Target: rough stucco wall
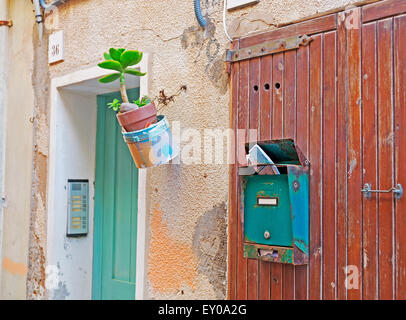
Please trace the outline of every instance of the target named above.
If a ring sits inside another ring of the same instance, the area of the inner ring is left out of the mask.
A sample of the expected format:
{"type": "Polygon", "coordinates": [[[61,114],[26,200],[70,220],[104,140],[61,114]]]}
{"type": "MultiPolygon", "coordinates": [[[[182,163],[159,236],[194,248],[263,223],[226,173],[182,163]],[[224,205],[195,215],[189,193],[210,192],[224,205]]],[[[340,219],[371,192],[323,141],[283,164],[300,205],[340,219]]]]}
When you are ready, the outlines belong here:
{"type": "MultiPolygon", "coordinates": [[[[162,111],[171,120],[180,121],[181,126],[199,129],[208,128],[226,129],[229,124],[229,105],[228,78],[223,61],[225,50],[230,46],[223,32],[222,19],[223,0],[201,0],[202,8],[209,22],[208,29],[202,30],[198,25],[194,15],[193,1],[161,0],[142,1],[124,0],[117,1],[103,0],[71,0],[66,4],[59,7],[58,22],[54,26],[65,31],[65,61],[49,68],[50,76],[54,77],[92,66],[101,60],[103,52],[112,46],[138,49],[152,54],[151,96],[156,96],[163,87],[168,94],[176,92],[181,85],[187,85],[188,90],[162,111]]],[[[148,170],[148,188],[147,243],[146,298],[161,298],[220,299],[226,297],[226,274],[228,171],[227,165],[168,165],[148,170]]],[[[226,14],[231,35],[239,36],[271,29],[277,25],[357,2],[352,0],[262,0],[259,4],[226,14]]]]}
{"type": "Polygon", "coordinates": [[[32,186],[31,195],[31,215],[29,241],[29,255],[28,260],[29,266],[27,278],[27,299],[46,299],[45,280],[47,225],[46,212],[47,188],[47,172],[49,129],[48,99],[49,85],[49,79],[48,72],[41,72],[48,69],[48,53],[47,34],[45,30],[44,35],[44,41],[39,41],[37,26],[33,24],[33,37],[32,42],[35,49],[33,60],[33,69],[32,80],[34,88],[34,105],[33,116],[31,120],[34,128],[33,145],[32,186]]]}
{"type": "Polygon", "coordinates": [[[0,299],[26,299],[26,280],[28,268],[28,239],[30,216],[31,173],[32,159],[32,126],[30,122],[33,110],[33,90],[31,81],[33,53],[32,36],[34,17],[30,6],[27,6],[24,0],[9,1],[9,15],[15,24],[9,31],[9,65],[7,114],[5,185],[4,191],[6,198],[4,206],[2,262],[1,260],[2,274],[0,286],[0,299]]]}
{"type": "Polygon", "coordinates": [[[229,14],[227,19],[229,22],[228,26],[231,37],[243,37],[251,34],[274,29],[279,26],[294,22],[306,18],[315,16],[339,9],[343,10],[353,5],[361,5],[367,3],[375,2],[381,0],[262,0],[251,9],[241,13],[241,9],[233,11],[229,14]]]}

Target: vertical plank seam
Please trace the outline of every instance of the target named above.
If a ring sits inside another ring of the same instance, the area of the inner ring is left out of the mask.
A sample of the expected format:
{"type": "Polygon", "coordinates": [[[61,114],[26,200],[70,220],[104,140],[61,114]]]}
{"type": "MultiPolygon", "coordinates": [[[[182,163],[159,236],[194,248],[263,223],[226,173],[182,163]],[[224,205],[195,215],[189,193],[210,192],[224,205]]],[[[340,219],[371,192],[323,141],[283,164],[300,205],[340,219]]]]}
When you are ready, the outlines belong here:
{"type": "MultiPolygon", "coordinates": [[[[240,62],[238,62],[238,65],[237,98],[236,97],[237,104],[235,116],[236,118],[235,122],[236,128],[236,142],[235,149],[236,147],[235,161],[235,165],[234,163],[235,169],[234,178],[236,179],[235,184],[235,195],[236,199],[234,203],[236,206],[234,211],[235,213],[235,223],[237,223],[236,233],[235,238],[236,243],[235,268],[235,294],[234,299],[237,299],[238,295],[238,285],[239,279],[238,275],[238,271],[239,253],[240,255],[239,246],[239,240],[238,233],[240,232],[239,219],[239,190],[238,186],[239,182],[239,178],[237,174],[238,173],[239,153],[239,137],[238,133],[239,123],[239,119],[238,114],[239,116],[240,102],[239,98],[240,90],[240,75],[241,73],[240,62]]],[[[236,45],[238,50],[240,46],[240,41],[238,38],[236,45]]]]}
{"type": "MultiPolygon", "coordinates": [[[[295,143],[297,143],[296,135],[297,135],[296,131],[297,129],[296,125],[297,121],[297,52],[298,50],[295,51],[294,60],[294,88],[293,93],[294,91],[294,99],[293,97],[294,105],[294,121],[293,128],[294,130],[293,135],[295,138],[295,143]]],[[[293,269],[293,300],[295,300],[296,292],[296,267],[294,264],[293,269]]]]}
{"type": "MultiPolygon", "coordinates": [[[[272,139],[273,125],[273,121],[274,105],[273,100],[274,88],[273,83],[274,79],[273,74],[273,66],[274,56],[273,54],[271,55],[270,68],[271,68],[270,73],[270,95],[269,93],[270,113],[269,117],[270,125],[269,132],[268,132],[270,139],[272,139]]],[[[272,265],[270,262],[269,269],[269,299],[272,300],[272,265]]]]}
{"type": "MultiPolygon", "coordinates": [[[[399,133],[397,129],[396,120],[396,110],[401,107],[397,103],[399,102],[397,98],[398,90],[397,84],[399,83],[398,74],[397,70],[400,70],[399,65],[399,44],[395,45],[395,32],[398,36],[400,25],[400,18],[394,19],[393,35],[394,51],[394,60],[393,75],[394,81],[393,85],[394,89],[394,121],[393,128],[395,133],[394,136],[394,158],[395,156],[394,170],[395,184],[399,183],[398,182],[398,169],[399,157],[396,156],[400,154],[398,150],[397,152],[396,141],[400,139],[399,133]]],[[[395,223],[396,230],[394,230],[395,238],[395,257],[396,255],[395,264],[395,280],[394,295],[396,301],[398,299],[399,275],[399,259],[397,246],[398,232],[396,227],[397,223],[395,223]]],[[[398,212],[398,208],[395,201],[395,219],[397,218],[398,212]]]]}
{"type": "MultiPolygon", "coordinates": [[[[307,154],[309,158],[310,156],[310,79],[311,81],[310,74],[310,66],[311,52],[310,47],[309,45],[306,49],[308,53],[307,56],[307,68],[308,72],[307,77],[308,75],[307,88],[307,129],[307,154]]],[[[310,297],[310,270],[312,266],[309,258],[309,263],[307,267],[307,277],[306,281],[307,287],[306,298],[309,299],[310,297]]],[[[310,224],[309,222],[309,226],[310,228],[310,224]]]]}
{"type": "MultiPolygon", "coordinates": [[[[247,108],[248,114],[245,125],[245,128],[247,128],[246,141],[244,142],[248,142],[250,139],[250,130],[251,113],[252,115],[251,109],[251,105],[250,100],[251,102],[250,79],[251,81],[250,75],[251,63],[250,65],[251,60],[247,61],[247,63],[248,68],[247,75],[247,92],[248,90],[247,97],[247,108]]],[[[248,262],[249,258],[245,259],[246,271],[245,275],[246,289],[246,298],[248,301],[248,290],[249,286],[248,279],[248,262]]],[[[245,238],[245,234],[242,234],[241,236],[244,242],[245,238]]],[[[245,222],[245,216],[244,218],[244,224],[245,222]]]]}
{"type": "MultiPolygon", "coordinates": [[[[338,33],[336,30],[335,35],[335,72],[334,70],[335,78],[335,90],[334,95],[335,99],[334,114],[335,121],[334,122],[334,137],[335,141],[334,152],[334,157],[336,164],[338,163],[337,158],[337,146],[338,148],[337,139],[337,135],[338,113],[338,80],[337,82],[338,76],[338,33]]],[[[338,299],[337,298],[337,255],[338,254],[337,249],[337,220],[338,202],[337,204],[338,196],[338,186],[337,182],[338,178],[338,167],[339,166],[335,165],[335,182],[334,180],[335,191],[334,195],[335,199],[334,226],[334,230],[335,234],[334,241],[335,241],[334,248],[335,252],[334,257],[334,281],[335,285],[334,290],[334,300],[338,299]]]]}
{"type": "MultiPolygon", "coordinates": [[[[261,114],[262,106],[261,108],[262,103],[261,98],[262,94],[261,93],[262,89],[261,76],[261,63],[262,59],[258,57],[258,72],[259,74],[257,80],[258,78],[258,96],[257,125],[257,137],[260,137],[261,133],[261,114]]],[[[260,288],[261,268],[260,270],[261,261],[258,260],[257,263],[257,300],[261,299],[260,298],[260,288]]]]}
{"type": "MultiPolygon", "coordinates": [[[[374,67],[375,79],[374,83],[375,103],[374,107],[375,117],[375,146],[376,144],[375,153],[375,160],[376,164],[375,173],[375,185],[378,186],[378,181],[379,173],[378,166],[379,166],[378,149],[378,90],[377,84],[378,78],[378,72],[377,65],[378,61],[377,52],[377,25],[378,24],[374,23],[374,45],[375,45],[374,49],[375,61],[376,63],[374,67]]],[[[375,299],[378,299],[379,295],[379,241],[378,237],[379,227],[379,203],[377,198],[375,204],[375,236],[376,234],[375,241],[375,291],[376,289],[375,295],[375,299]]]]}
{"type": "Polygon", "coordinates": [[[285,136],[285,122],[284,124],[285,118],[285,106],[286,100],[284,95],[286,82],[285,75],[286,75],[285,71],[286,67],[286,61],[285,56],[286,54],[285,51],[282,55],[282,63],[281,88],[282,89],[281,92],[282,101],[281,106],[282,110],[281,111],[281,134],[283,139],[285,136]]]}
{"type": "Polygon", "coordinates": [[[235,299],[238,299],[238,292],[239,282],[243,280],[239,274],[239,269],[240,261],[239,255],[243,253],[240,252],[241,243],[240,238],[242,241],[241,228],[240,195],[239,192],[239,176],[237,175],[239,163],[240,141],[239,133],[240,123],[239,117],[241,106],[240,102],[241,86],[240,84],[241,80],[241,64],[242,63],[238,62],[238,66],[239,70],[238,75],[238,92],[237,101],[236,124],[237,135],[236,142],[236,177],[235,175],[236,181],[236,189],[235,187],[236,193],[236,221],[237,225],[236,240],[237,243],[236,248],[237,253],[235,259],[236,257],[236,278],[235,295],[235,299]]]}
{"type": "Polygon", "coordinates": [[[321,171],[320,181],[321,183],[319,188],[320,192],[320,255],[320,299],[323,300],[323,293],[324,289],[323,282],[324,284],[323,273],[324,267],[323,263],[324,259],[324,231],[323,224],[324,206],[324,202],[325,202],[323,197],[324,193],[324,165],[323,167],[324,159],[325,142],[324,127],[324,110],[325,106],[324,95],[324,84],[325,76],[324,72],[325,58],[324,49],[325,33],[323,33],[321,37],[321,49],[320,53],[321,57],[321,67],[320,74],[321,72],[320,85],[320,113],[321,111],[320,120],[321,124],[320,125],[321,131],[320,129],[321,139],[320,141],[321,145],[320,161],[321,171]]]}
{"type": "Polygon", "coordinates": [[[234,94],[236,95],[236,106],[233,107],[233,117],[234,115],[233,123],[235,132],[234,137],[234,153],[233,184],[233,197],[236,197],[233,201],[233,219],[234,219],[233,223],[237,224],[236,228],[236,232],[233,237],[232,241],[235,241],[234,256],[235,264],[233,272],[235,272],[232,281],[234,281],[233,296],[235,300],[237,296],[238,278],[238,253],[239,255],[238,247],[238,178],[237,174],[238,166],[238,123],[239,101],[239,90],[240,64],[239,62],[235,64],[234,63],[233,68],[237,68],[237,73],[233,75],[236,76],[236,90],[234,94]]]}
{"type": "MultiPolygon", "coordinates": [[[[296,50],[295,53],[295,99],[295,112],[294,137],[296,144],[298,140],[297,139],[297,58],[298,50],[296,50]]],[[[293,300],[297,300],[296,297],[296,266],[294,266],[294,283],[293,300]]]]}
{"type": "MultiPolygon", "coordinates": [[[[334,157],[336,164],[338,164],[337,153],[338,144],[337,143],[337,137],[338,115],[338,102],[337,104],[338,98],[338,31],[335,40],[335,53],[336,57],[335,62],[335,102],[335,108],[334,112],[335,120],[334,136],[336,143],[334,147],[334,153],[335,151],[334,157]]],[[[335,243],[335,253],[334,253],[335,263],[334,282],[335,280],[334,296],[334,300],[338,299],[337,298],[337,260],[338,262],[337,255],[337,218],[338,196],[337,184],[338,176],[338,165],[335,165],[335,184],[334,182],[335,188],[335,214],[334,218],[335,224],[334,229],[335,235],[334,239],[335,243]]]]}
{"type": "MultiPolygon", "coordinates": [[[[285,73],[286,67],[286,52],[282,52],[282,60],[281,91],[281,95],[282,99],[281,108],[281,138],[284,139],[285,137],[285,125],[286,99],[285,94],[287,89],[286,86],[286,71],[285,73]]],[[[281,267],[280,282],[281,294],[280,298],[282,301],[285,294],[285,287],[284,283],[286,279],[286,265],[282,263],[281,267]]]]}
{"type": "MultiPolygon", "coordinates": [[[[348,145],[349,129],[347,124],[345,129],[346,133],[346,141],[345,164],[346,169],[345,174],[346,179],[345,186],[345,228],[346,246],[345,255],[346,261],[345,266],[348,267],[348,172],[348,145]]],[[[346,122],[344,123],[348,124],[349,117],[348,116],[348,100],[349,96],[348,69],[349,62],[348,59],[348,35],[347,28],[345,28],[345,40],[346,38],[345,45],[345,85],[345,107],[346,113],[345,111],[346,122]]],[[[346,284],[345,286],[345,293],[346,301],[348,298],[348,292],[346,284]]]]}
{"type": "MultiPolygon", "coordinates": [[[[394,19],[392,16],[391,45],[392,58],[391,69],[392,82],[391,86],[392,114],[392,132],[393,136],[392,141],[392,185],[396,187],[396,163],[395,154],[396,150],[395,127],[395,113],[396,109],[395,102],[396,104],[395,95],[395,52],[394,48],[395,44],[394,39],[394,19]]],[[[392,299],[396,299],[396,260],[397,262],[396,241],[396,199],[393,195],[392,200],[392,268],[393,272],[392,279],[392,285],[393,289],[392,294],[392,299]]]]}
{"type": "MultiPolygon", "coordinates": [[[[113,239],[116,239],[116,232],[117,218],[116,220],[117,214],[116,206],[117,204],[117,195],[116,188],[114,188],[113,195],[114,193],[113,200],[114,198],[113,207],[114,212],[113,227],[113,239]]],[[[116,173],[117,167],[117,153],[118,155],[117,148],[117,124],[115,121],[114,130],[114,172],[116,173]]],[[[111,264],[112,262],[111,268],[112,266],[112,277],[116,276],[115,275],[115,270],[114,266],[116,262],[115,255],[114,256],[113,254],[111,264]]],[[[117,185],[117,175],[118,174],[114,174],[114,181],[113,185],[117,185]]],[[[113,242],[113,247],[115,244],[115,242],[113,242]]]]}
{"type": "MultiPolygon", "coordinates": [[[[363,62],[362,56],[362,52],[363,36],[362,29],[361,10],[359,10],[360,13],[358,22],[360,27],[358,32],[359,34],[360,49],[359,53],[360,65],[360,75],[359,77],[360,95],[359,99],[360,103],[360,171],[361,187],[363,186],[364,178],[363,172],[364,168],[364,152],[363,129],[363,121],[364,105],[363,96],[364,88],[362,80],[363,62]]],[[[361,270],[360,299],[363,300],[364,276],[364,227],[363,223],[364,219],[363,192],[360,192],[361,216],[360,222],[361,228],[361,242],[360,246],[361,252],[360,251],[361,270]]]]}
{"type": "MultiPolygon", "coordinates": [[[[379,148],[379,95],[380,97],[378,81],[379,77],[379,58],[378,41],[379,43],[378,23],[375,23],[375,45],[376,67],[375,66],[376,78],[375,84],[376,92],[376,147],[377,145],[376,151],[377,173],[376,185],[379,189],[380,182],[380,178],[379,148]]],[[[377,289],[377,299],[381,298],[380,297],[380,253],[379,255],[380,249],[379,245],[380,243],[379,220],[380,207],[379,205],[380,201],[379,194],[377,197],[377,214],[376,212],[377,220],[377,224],[376,231],[377,235],[376,244],[377,250],[376,248],[377,254],[377,273],[376,277],[377,289]]]]}
{"type": "MultiPolygon", "coordinates": [[[[236,230],[235,241],[237,242],[236,247],[236,257],[235,255],[236,263],[236,273],[235,278],[236,282],[235,287],[235,299],[239,298],[238,297],[238,288],[239,278],[238,274],[239,258],[240,251],[239,250],[239,235],[238,237],[240,227],[239,226],[239,218],[240,214],[239,209],[239,186],[238,188],[239,181],[238,177],[235,172],[236,184],[235,189],[236,195],[235,193],[236,200],[235,202],[236,206],[235,211],[235,215],[237,226],[236,230]]],[[[239,121],[240,103],[239,99],[240,93],[240,79],[241,75],[240,64],[238,61],[238,66],[239,70],[238,75],[238,94],[236,100],[237,100],[236,119],[236,161],[235,168],[236,172],[238,172],[239,156],[239,121]]]]}

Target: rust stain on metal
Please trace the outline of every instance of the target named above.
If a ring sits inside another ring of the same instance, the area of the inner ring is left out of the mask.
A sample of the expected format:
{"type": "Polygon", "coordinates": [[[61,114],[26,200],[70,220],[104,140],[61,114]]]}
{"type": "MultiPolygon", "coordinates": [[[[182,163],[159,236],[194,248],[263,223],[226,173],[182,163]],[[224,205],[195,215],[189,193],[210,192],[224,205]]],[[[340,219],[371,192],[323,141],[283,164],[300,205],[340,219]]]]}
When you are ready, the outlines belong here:
{"type": "MultiPolygon", "coordinates": [[[[226,60],[228,62],[235,62],[239,61],[276,53],[286,51],[297,49],[301,46],[306,46],[312,41],[312,37],[306,35],[302,35],[304,36],[300,36],[277,40],[270,41],[249,47],[236,50],[232,51],[228,49],[226,60]]],[[[279,70],[283,70],[283,66],[281,63],[279,66],[279,70]]]]}

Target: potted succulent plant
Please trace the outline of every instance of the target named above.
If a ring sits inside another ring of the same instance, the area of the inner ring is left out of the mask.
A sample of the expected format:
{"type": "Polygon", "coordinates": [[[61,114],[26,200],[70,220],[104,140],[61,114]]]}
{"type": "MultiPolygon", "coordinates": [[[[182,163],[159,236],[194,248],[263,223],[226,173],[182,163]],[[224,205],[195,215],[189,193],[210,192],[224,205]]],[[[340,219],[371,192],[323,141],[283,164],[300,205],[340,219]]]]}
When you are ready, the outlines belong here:
{"type": "Polygon", "coordinates": [[[126,74],[137,76],[145,76],[145,74],[134,68],[129,68],[139,63],[142,59],[143,53],[136,50],[130,50],[110,48],[108,53],[104,53],[105,60],[97,65],[102,68],[117,71],[99,79],[99,82],[104,83],[109,83],[120,79],[120,90],[122,99],[122,103],[117,99],[113,100],[109,105],[113,110],[118,112],[117,117],[118,121],[125,131],[130,132],[144,129],[150,125],[156,123],[157,119],[157,111],[154,102],[149,98],[145,96],[132,103],[129,102],[126,89],[125,78],[126,74]]]}
{"type": "MultiPolygon", "coordinates": [[[[129,149],[135,163],[138,168],[144,168],[156,166],[166,163],[178,155],[179,149],[173,142],[172,136],[168,121],[163,115],[157,116],[157,110],[153,101],[149,97],[145,96],[141,97],[137,100],[130,103],[128,99],[126,88],[125,79],[126,74],[137,76],[145,76],[145,74],[136,69],[131,67],[141,62],[143,53],[135,50],[131,50],[110,48],[109,52],[104,54],[105,61],[98,64],[99,67],[115,71],[114,73],[106,75],[98,80],[102,83],[109,83],[120,79],[120,88],[122,99],[121,103],[117,98],[107,105],[118,113],[116,116],[123,130],[123,137],[129,149]]],[[[173,99],[173,97],[169,97],[169,100],[173,99]]]]}

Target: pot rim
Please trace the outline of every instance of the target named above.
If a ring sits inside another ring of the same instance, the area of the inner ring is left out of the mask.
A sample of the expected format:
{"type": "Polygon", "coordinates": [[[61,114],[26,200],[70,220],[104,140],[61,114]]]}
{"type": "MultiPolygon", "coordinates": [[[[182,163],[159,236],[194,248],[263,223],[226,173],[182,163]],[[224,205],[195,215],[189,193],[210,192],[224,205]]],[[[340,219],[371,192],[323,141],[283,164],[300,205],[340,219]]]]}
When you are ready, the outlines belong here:
{"type": "MultiPolygon", "coordinates": [[[[151,107],[153,106],[156,110],[156,107],[154,101],[152,101],[152,102],[142,107],[139,107],[135,109],[127,111],[123,113],[117,113],[117,116],[120,117],[125,116],[123,115],[128,115],[130,113],[134,113],[140,110],[146,108],[151,107]]],[[[137,104],[131,103],[129,103],[135,105],[137,104]]]]}
{"type": "Polygon", "coordinates": [[[136,137],[138,138],[142,136],[143,135],[150,134],[150,131],[157,130],[161,127],[168,126],[169,128],[169,125],[164,115],[157,115],[157,122],[151,125],[147,128],[130,132],[122,132],[125,139],[127,138],[131,139],[136,137]]]}

